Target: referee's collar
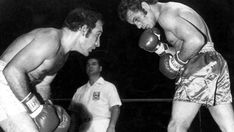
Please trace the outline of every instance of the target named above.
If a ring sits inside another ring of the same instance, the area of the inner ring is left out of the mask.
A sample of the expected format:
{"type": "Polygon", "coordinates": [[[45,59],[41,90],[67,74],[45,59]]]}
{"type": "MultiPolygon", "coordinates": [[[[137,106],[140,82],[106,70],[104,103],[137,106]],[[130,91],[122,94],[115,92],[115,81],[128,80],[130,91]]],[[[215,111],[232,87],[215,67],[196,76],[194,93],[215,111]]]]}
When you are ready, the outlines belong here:
{"type": "Polygon", "coordinates": [[[104,84],[104,80],[103,77],[101,77],[94,83],[100,84],[104,84]]]}
{"type": "MultiPolygon", "coordinates": [[[[92,85],[99,84],[104,84],[105,81],[103,77],[99,77],[99,79],[92,85]]],[[[88,80],[88,84],[89,88],[91,85],[88,80]]]]}

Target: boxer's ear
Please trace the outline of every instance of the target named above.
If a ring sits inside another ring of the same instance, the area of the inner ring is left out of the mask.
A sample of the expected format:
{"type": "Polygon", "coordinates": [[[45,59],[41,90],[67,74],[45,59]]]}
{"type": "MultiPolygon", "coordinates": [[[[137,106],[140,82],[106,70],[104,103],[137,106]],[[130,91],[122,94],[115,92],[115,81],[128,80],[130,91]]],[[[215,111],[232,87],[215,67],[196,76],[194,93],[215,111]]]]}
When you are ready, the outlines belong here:
{"type": "Polygon", "coordinates": [[[88,34],[88,29],[87,25],[83,25],[81,28],[81,32],[83,36],[86,36],[87,32],[88,34]]]}
{"type": "Polygon", "coordinates": [[[144,10],[148,12],[150,8],[150,5],[147,3],[143,1],[142,3],[141,1],[141,6],[144,10]]]}

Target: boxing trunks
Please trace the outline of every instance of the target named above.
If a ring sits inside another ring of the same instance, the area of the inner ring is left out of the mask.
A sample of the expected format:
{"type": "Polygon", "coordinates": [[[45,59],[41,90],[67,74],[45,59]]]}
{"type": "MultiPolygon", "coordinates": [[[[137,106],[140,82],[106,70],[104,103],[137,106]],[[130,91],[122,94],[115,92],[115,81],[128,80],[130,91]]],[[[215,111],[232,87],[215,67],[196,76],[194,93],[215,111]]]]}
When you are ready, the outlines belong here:
{"type": "Polygon", "coordinates": [[[176,91],[174,96],[174,100],[177,101],[183,101],[197,103],[207,106],[212,106],[227,103],[231,103],[232,101],[232,97],[230,87],[230,82],[228,66],[226,61],[222,56],[221,54],[214,50],[213,43],[209,42],[201,49],[199,53],[189,60],[189,61],[181,71],[179,78],[177,79],[176,86],[176,91]]]}
{"type": "Polygon", "coordinates": [[[2,72],[6,64],[6,63],[0,60],[0,121],[7,119],[8,116],[10,116],[18,114],[22,112],[26,112],[25,108],[24,107],[21,102],[17,99],[11,90],[2,72]]]}

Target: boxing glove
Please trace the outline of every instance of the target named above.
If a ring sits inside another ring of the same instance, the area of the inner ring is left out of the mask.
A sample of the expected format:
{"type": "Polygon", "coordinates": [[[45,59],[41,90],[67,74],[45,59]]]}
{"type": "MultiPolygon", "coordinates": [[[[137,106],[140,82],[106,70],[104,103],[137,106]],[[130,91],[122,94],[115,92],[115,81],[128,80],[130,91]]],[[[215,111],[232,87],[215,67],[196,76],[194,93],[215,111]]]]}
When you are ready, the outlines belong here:
{"type": "Polygon", "coordinates": [[[68,114],[65,109],[60,106],[55,105],[56,112],[59,118],[60,122],[55,131],[53,132],[67,132],[69,128],[71,120],[69,115],[68,114]]]}
{"type": "Polygon", "coordinates": [[[53,105],[45,104],[42,105],[34,94],[30,93],[21,101],[23,103],[26,109],[34,121],[40,132],[52,132],[56,129],[59,124],[59,119],[56,112],[54,107],[53,105]]]}
{"type": "Polygon", "coordinates": [[[152,29],[148,29],[143,32],[140,37],[139,42],[139,47],[146,51],[150,52],[154,52],[161,56],[167,49],[169,49],[168,45],[164,43],[160,42],[160,31],[156,28],[150,28],[152,29]]]}
{"type": "Polygon", "coordinates": [[[175,79],[177,75],[178,75],[180,71],[184,66],[184,65],[188,63],[188,61],[185,62],[179,59],[178,54],[180,52],[178,52],[174,55],[172,55],[167,53],[161,56],[159,62],[159,69],[161,73],[170,79],[175,79]]]}

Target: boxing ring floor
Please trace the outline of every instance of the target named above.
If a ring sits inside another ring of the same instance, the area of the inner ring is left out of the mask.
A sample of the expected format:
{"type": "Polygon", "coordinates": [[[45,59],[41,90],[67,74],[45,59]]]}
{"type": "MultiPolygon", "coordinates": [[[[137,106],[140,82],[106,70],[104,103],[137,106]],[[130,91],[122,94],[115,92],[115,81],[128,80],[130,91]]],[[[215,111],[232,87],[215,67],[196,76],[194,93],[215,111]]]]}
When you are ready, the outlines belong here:
{"type": "MultiPolygon", "coordinates": [[[[155,99],[122,99],[121,113],[120,114],[119,119],[117,123],[116,130],[116,132],[167,132],[167,125],[169,121],[170,117],[172,103],[172,99],[157,99],[153,98],[155,99]]],[[[195,118],[190,127],[188,132],[221,132],[216,124],[212,118],[207,108],[203,107],[202,106],[195,118]]],[[[70,99],[52,99],[55,104],[61,105],[65,108],[68,108],[70,101],[70,99]]]]}

